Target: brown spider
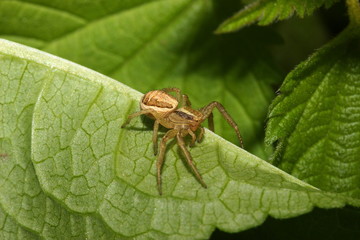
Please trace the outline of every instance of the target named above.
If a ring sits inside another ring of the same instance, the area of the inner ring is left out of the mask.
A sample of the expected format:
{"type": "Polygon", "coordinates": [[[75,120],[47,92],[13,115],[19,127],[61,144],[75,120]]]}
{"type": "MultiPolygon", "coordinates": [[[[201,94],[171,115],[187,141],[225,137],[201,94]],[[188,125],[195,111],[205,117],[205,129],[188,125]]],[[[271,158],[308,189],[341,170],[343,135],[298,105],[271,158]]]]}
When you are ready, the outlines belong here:
{"type": "Polygon", "coordinates": [[[159,194],[162,195],[161,184],[161,171],[164,160],[167,140],[168,141],[176,136],[177,144],[178,144],[186,158],[187,162],[193,171],[196,177],[203,187],[207,189],[207,186],[193,163],[193,160],[190,153],[187,149],[183,138],[189,134],[192,137],[191,146],[193,146],[196,140],[200,142],[204,134],[204,129],[201,125],[201,123],[208,119],[209,130],[214,131],[214,124],[212,110],[216,107],[227,121],[231,127],[233,127],[240,142],[240,146],[243,147],[242,137],[241,136],[237,125],[225,109],[219,102],[213,101],[204,107],[197,110],[191,108],[191,104],[186,94],[181,94],[180,89],[176,88],[164,88],[166,89],[150,91],[143,96],[140,102],[140,111],[129,115],[127,121],[121,126],[122,128],[129,123],[131,119],[144,114],[149,117],[155,120],[152,139],[153,143],[154,155],[157,155],[158,147],[157,135],[158,135],[159,124],[170,130],[163,137],[160,144],[160,149],[157,160],[157,183],[159,194]],[[195,132],[197,129],[201,129],[197,138],[195,132]],[[176,98],[168,93],[171,92],[176,92],[176,98]],[[182,106],[178,108],[180,101],[182,106]]]}

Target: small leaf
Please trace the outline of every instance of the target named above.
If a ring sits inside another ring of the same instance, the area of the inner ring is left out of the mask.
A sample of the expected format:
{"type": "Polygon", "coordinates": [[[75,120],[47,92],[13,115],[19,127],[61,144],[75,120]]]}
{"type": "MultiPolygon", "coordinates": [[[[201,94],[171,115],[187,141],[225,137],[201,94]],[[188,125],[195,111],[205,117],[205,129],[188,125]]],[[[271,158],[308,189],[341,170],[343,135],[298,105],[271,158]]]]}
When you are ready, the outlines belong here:
{"type": "Polygon", "coordinates": [[[280,90],[281,94],[273,102],[269,116],[267,132],[267,142],[272,143],[276,142],[277,148],[273,161],[276,165],[295,176],[312,184],[326,191],[339,192],[358,198],[360,197],[360,177],[359,172],[360,162],[358,157],[360,153],[359,143],[360,139],[360,88],[359,84],[360,74],[360,62],[358,57],[360,53],[359,32],[349,27],[346,31],[320,50],[289,74],[280,90]]]}
{"type": "Polygon", "coordinates": [[[315,1],[311,0],[256,0],[246,6],[240,11],[230,18],[221,24],[216,31],[218,33],[224,33],[229,32],[236,31],[246,26],[257,22],[260,25],[268,25],[278,20],[283,20],[290,17],[295,13],[301,17],[312,14],[316,9],[322,6],[329,7],[338,0],[319,0],[315,1]]]}

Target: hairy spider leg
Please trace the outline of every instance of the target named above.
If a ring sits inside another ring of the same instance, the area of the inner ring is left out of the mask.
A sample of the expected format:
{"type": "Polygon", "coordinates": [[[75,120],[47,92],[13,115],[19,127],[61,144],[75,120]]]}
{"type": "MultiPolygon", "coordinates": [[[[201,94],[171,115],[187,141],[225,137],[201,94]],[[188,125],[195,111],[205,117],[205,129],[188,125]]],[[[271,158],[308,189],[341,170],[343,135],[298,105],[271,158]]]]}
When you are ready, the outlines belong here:
{"type": "Polygon", "coordinates": [[[178,144],[185,156],[188,164],[191,168],[195,174],[196,177],[204,188],[207,188],[207,186],[203,180],[201,176],[195,166],[194,166],[192,158],[189,151],[187,149],[185,145],[185,143],[181,135],[182,135],[181,132],[178,132],[176,136],[177,138],[177,142],[178,144]]]}
{"type": "Polygon", "coordinates": [[[164,88],[160,90],[167,93],[171,92],[175,92],[176,94],[176,99],[179,103],[181,99],[181,90],[178,88],[173,87],[169,88],[164,88]]]}
{"type": "MultiPolygon", "coordinates": [[[[214,123],[212,109],[210,113],[207,117],[208,121],[208,126],[209,130],[212,130],[210,131],[215,132],[214,123]]],[[[208,105],[204,107],[199,109],[199,111],[203,113],[204,114],[205,114],[204,111],[205,108],[209,106],[210,105],[208,105]]],[[[205,117],[204,119],[206,119],[205,117]]]]}
{"type": "Polygon", "coordinates": [[[162,182],[161,181],[161,170],[164,162],[164,158],[166,149],[166,142],[176,136],[178,132],[178,130],[172,129],[167,132],[162,139],[160,144],[160,148],[158,157],[156,165],[157,169],[157,183],[159,194],[162,195],[162,191],[161,186],[162,182]]]}
{"type": "Polygon", "coordinates": [[[171,92],[175,92],[176,94],[176,98],[178,102],[182,101],[182,106],[186,106],[190,107],[191,105],[191,103],[187,95],[183,94],[182,94],[180,89],[175,87],[171,87],[173,88],[166,88],[160,89],[163,91],[167,93],[171,92]]]}
{"type": "Polygon", "coordinates": [[[215,132],[214,124],[213,115],[213,114],[212,111],[208,117],[208,128],[213,132],[215,132]]]}
{"type": "Polygon", "coordinates": [[[192,137],[192,140],[190,144],[191,147],[195,145],[196,137],[195,133],[190,129],[187,129],[188,134],[192,137]]]}
{"type": "Polygon", "coordinates": [[[157,155],[158,149],[158,143],[157,138],[158,136],[159,122],[158,120],[155,120],[153,130],[153,137],[152,135],[153,147],[154,155],[157,155]]]}
{"type": "Polygon", "coordinates": [[[200,109],[200,113],[201,111],[204,115],[204,119],[209,118],[212,113],[213,109],[216,107],[223,116],[227,121],[231,127],[233,127],[239,140],[240,144],[240,145],[243,149],[243,141],[238,127],[236,123],[225,109],[221,103],[215,101],[208,104],[208,105],[200,109]]]}
{"type": "Polygon", "coordinates": [[[144,109],[146,110],[142,110],[134,113],[128,116],[128,117],[125,123],[123,124],[122,124],[121,128],[123,128],[128,124],[129,124],[132,119],[141,115],[151,113],[151,110],[149,109],[144,109]]]}
{"type": "Polygon", "coordinates": [[[197,142],[200,142],[202,139],[204,135],[205,130],[204,129],[203,127],[200,127],[200,132],[197,139],[197,142]]]}
{"type": "Polygon", "coordinates": [[[191,107],[191,103],[188,96],[184,94],[182,96],[182,102],[183,106],[191,107]]]}

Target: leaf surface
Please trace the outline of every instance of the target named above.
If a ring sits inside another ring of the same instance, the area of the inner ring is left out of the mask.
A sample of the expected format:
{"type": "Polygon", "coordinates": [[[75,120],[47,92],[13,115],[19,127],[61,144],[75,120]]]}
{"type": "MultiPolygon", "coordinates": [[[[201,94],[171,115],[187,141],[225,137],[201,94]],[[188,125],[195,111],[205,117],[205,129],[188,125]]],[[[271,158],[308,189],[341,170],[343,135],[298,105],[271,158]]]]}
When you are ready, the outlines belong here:
{"type": "Polygon", "coordinates": [[[216,31],[218,33],[223,33],[236,31],[246,26],[256,23],[260,25],[268,25],[278,20],[283,20],[288,18],[296,14],[301,17],[312,14],[314,11],[322,6],[329,7],[338,0],[319,0],[315,1],[311,0],[255,0],[246,6],[241,10],[221,24],[216,31]]]}
{"type": "MultiPolygon", "coordinates": [[[[29,229],[38,236],[48,239],[61,237],[69,239],[78,237],[82,239],[98,239],[102,237],[109,239],[113,238],[114,233],[108,230],[104,224],[95,217],[89,217],[85,214],[81,215],[72,213],[46,195],[41,188],[31,160],[31,142],[32,120],[34,105],[45,82],[51,74],[51,67],[45,67],[36,59],[29,57],[34,51],[2,40],[0,46],[1,50],[0,61],[0,86],[1,90],[0,95],[0,117],[1,121],[0,136],[0,204],[3,210],[1,229],[2,239],[25,239],[32,236],[21,229],[29,229]]],[[[41,58],[44,63],[49,56],[43,53],[41,58]]]]}
{"type": "Polygon", "coordinates": [[[360,193],[359,157],[360,151],[359,145],[360,139],[360,87],[359,83],[360,75],[360,62],[358,57],[360,53],[359,36],[358,30],[349,28],[343,33],[304,62],[288,75],[280,90],[281,94],[275,99],[270,112],[267,133],[267,140],[270,144],[276,141],[277,149],[272,162],[291,174],[324,190],[342,193],[358,198],[360,193]]]}
{"type": "Polygon", "coordinates": [[[36,235],[34,235],[30,232],[20,226],[10,217],[0,208],[0,238],[3,239],[16,239],[33,240],[37,239],[36,235]]]}
{"type": "MultiPolygon", "coordinates": [[[[194,108],[199,108],[215,100],[221,102],[231,114],[238,124],[245,141],[245,148],[255,154],[265,158],[263,139],[264,122],[269,104],[274,95],[271,85],[280,81],[280,76],[271,65],[264,46],[268,44],[273,34],[268,32],[264,33],[251,29],[243,34],[238,34],[231,36],[214,36],[213,31],[223,19],[223,15],[231,11],[232,3],[219,3],[207,0],[117,1],[108,0],[84,2],[85,1],[47,1],[34,0],[26,1],[3,2],[0,11],[4,17],[0,19],[0,34],[7,39],[29,45],[81,64],[118,80],[141,92],[173,86],[181,88],[191,98],[194,108]],[[24,23],[17,17],[20,13],[28,20],[24,23]]],[[[234,132],[219,114],[215,112],[215,123],[216,133],[237,144],[237,140],[234,132]]]]}
{"type": "Polygon", "coordinates": [[[209,188],[204,190],[184,165],[181,155],[175,146],[169,146],[163,171],[163,196],[159,196],[156,189],[155,170],[155,160],[150,143],[151,131],[142,120],[133,121],[132,127],[125,129],[119,127],[129,113],[138,108],[139,93],[102,75],[69,62],[32,49],[2,40],[0,45],[1,87],[5,90],[1,100],[3,119],[1,134],[1,151],[7,158],[1,170],[1,203],[5,212],[22,225],[43,237],[59,234],[97,239],[101,235],[108,239],[129,237],[167,239],[171,237],[184,239],[207,238],[215,227],[231,232],[243,230],[261,224],[268,215],[278,218],[289,218],[309,211],[315,206],[329,208],[342,206],[347,203],[358,204],[355,200],[323,192],[296,179],[208,131],[204,141],[191,149],[191,153],[209,188]],[[33,162],[29,157],[30,148],[33,162]],[[95,227],[99,231],[89,231],[95,227]]]}

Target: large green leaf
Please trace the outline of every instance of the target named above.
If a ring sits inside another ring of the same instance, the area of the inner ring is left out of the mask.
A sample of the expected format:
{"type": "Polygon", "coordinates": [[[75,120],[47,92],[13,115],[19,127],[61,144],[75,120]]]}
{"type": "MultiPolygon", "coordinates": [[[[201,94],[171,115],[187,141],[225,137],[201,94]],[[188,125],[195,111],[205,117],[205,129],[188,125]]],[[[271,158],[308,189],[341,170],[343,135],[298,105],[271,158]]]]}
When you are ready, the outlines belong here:
{"type": "MultiPolygon", "coordinates": [[[[229,111],[239,124],[245,143],[245,148],[259,156],[266,156],[263,145],[264,131],[264,123],[268,106],[273,96],[272,84],[281,79],[269,62],[264,45],[268,43],[273,34],[259,32],[252,29],[244,33],[226,37],[213,35],[213,31],[223,18],[228,15],[236,1],[222,2],[207,0],[118,1],[108,0],[90,1],[86,4],[82,1],[49,1],[33,0],[31,1],[10,1],[0,2],[0,34],[5,38],[40,48],[40,49],[81,64],[118,80],[142,92],[172,86],[180,87],[189,95],[195,107],[199,108],[215,100],[220,101],[229,111]],[[26,21],[22,21],[19,15],[26,15],[26,21]]],[[[237,143],[234,132],[219,114],[215,114],[215,131],[230,141],[237,143]]]]}
{"type": "Polygon", "coordinates": [[[121,238],[128,237],[165,239],[170,238],[191,239],[208,237],[215,227],[228,231],[239,231],[261,224],[268,215],[278,218],[289,218],[309,211],[315,206],[330,208],[342,206],[347,203],[359,205],[355,200],[323,192],[302,182],[217,136],[207,130],[204,142],[190,150],[209,188],[204,190],[185,167],[175,146],[170,146],[163,171],[164,195],[160,197],[156,190],[154,157],[151,148],[151,130],[139,119],[133,123],[132,128],[123,129],[119,127],[129,113],[137,109],[140,94],[121,84],[95,72],[47,54],[2,40],[0,44],[0,82],[2,91],[1,102],[1,152],[6,161],[2,161],[0,202],[5,212],[19,224],[31,230],[41,237],[63,236],[98,239],[100,235],[107,239],[117,237],[121,238]],[[28,158],[31,149],[33,162],[28,158]]]}
{"type": "Polygon", "coordinates": [[[33,234],[17,224],[14,220],[5,213],[0,206],[0,238],[3,239],[16,239],[33,240],[37,239],[36,235],[33,234]]]}
{"type": "MultiPolygon", "coordinates": [[[[104,224],[95,217],[70,213],[67,209],[55,202],[44,194],[38,182],[31,160],[31,137],[33,108],[43,84],[49,77],[52,70],[26,57],[32,53],[22,47],[15,46],[8,42],[1,41],[0,46],[1,50],[0,61],[0,119],[1,123],[0,130],[0,203],[4,211],[4,216],[8,215],[0,225],[3,226],[1,239],[16,239],[16,235],[5,235],[10,234],[17,229],[18,224],[45,238],[57,238],[61,236],[66,239],[77,237],[84,239],[97,239],[103,236],[107,239],[113,237],[113,232],[109,231],[104,224]]],[[[19,235],[17,239],[23,239],[27,236],[19,235]]],[[[17,234],[23,233],[20,227],[17,234]]]]}
{"type": "Polygon", "coordinates": [[[267,25],[272,23],[277,20],[283,20],[290,17],[295,14],[301,17],[312,14],[315,10],[322,6],[328,7],[338,0],[319,0],[315,1],[311,0],[254,0],[233,16],[221,24],[216,31],[218,33],[222,33],[236,31],[246,26],[254,23],[258,23],[260,25],[267,25]]]}
{"type": "Polygon", "coordinates": [[[360,151],[359,143],[360,139],[360,63],[359,58],[360,50],[358,29],[350,27],[335,39],[291,72],[280,89],[281,94],[276,98],[271,108],[269,124],[267,130],[267,140],[270,144],[276,141],[277,150],[272,162],[288,172],[324,190],[342,193],[358,198],[360,197],[360,163],[359,159],[360,151]]]}

